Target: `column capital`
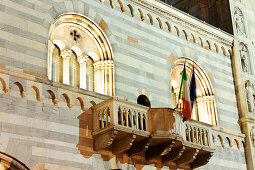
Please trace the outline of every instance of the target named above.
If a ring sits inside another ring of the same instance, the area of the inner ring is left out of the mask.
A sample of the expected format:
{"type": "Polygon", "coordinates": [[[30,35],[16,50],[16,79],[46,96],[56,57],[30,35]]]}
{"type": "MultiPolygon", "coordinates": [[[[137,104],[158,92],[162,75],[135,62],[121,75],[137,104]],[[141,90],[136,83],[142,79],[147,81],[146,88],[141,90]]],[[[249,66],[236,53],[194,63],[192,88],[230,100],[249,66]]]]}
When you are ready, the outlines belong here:
{"type": "Polygon", "coordinates": [[[81,55],[77,57],[77,62],[78,60],[79,64],[86,63],[89,59],[90,58],[86,55],[81,55]]]}
{"type": "Polygon", "coordinates": [[[72,53],[72,51],[68,49],[66,49],[62,51],[61,52],[60,56],[64,59],[69,59],[71,57],[72,53]]]}

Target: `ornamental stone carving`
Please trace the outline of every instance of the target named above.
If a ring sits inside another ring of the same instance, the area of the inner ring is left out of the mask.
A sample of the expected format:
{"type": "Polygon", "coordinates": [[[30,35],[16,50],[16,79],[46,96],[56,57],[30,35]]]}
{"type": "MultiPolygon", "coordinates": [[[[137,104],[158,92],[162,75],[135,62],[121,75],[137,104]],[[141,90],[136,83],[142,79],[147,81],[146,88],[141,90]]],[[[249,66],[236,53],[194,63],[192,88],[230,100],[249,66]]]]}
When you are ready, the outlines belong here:
{"type": "Polygon", "coordinates": [[[241,65],[243,72],[250,73],[250,64],[249,64],[250,62],[248,49],[246,45],[242,43],[240,43],[240,53],[241,65]]]}
{"type": "Polygon", "coordinates": [[[82,55],[77,57],[77,61],[81,64],[82,63],[86,63],[89,59],[90,58],[86,55],[82,55]]]}
{"type": "Polygon", "coordinates": [[[236,33],[239,35],[241,35],[245,34],[244,19],[243,14],[241,10],[239,8],[235,7],[234,18],[235,23],[234,24],[236,29],[236,33]]]}
{"type": "Polygon", "coordinates": [[[245,85],[246,93],[247,100],[248,110],[251,114],[252,113],[254,112],[254,96],[253,98],[254,92],[254,85],[249,81],[247,81],[245,85]]]}
{"type": "Polygon", "coordinates": [[[253,125],[250,131],[250,135],[252,146],[255,147],[255,128],[253,125]]]}
{"type": "Polygon", "coordinates": [[[68,49],[66,49],[62,51],[61,52],[60,56],[64,59],[69,59],[71,57],[72,53],[72,51],[68,49]]]}

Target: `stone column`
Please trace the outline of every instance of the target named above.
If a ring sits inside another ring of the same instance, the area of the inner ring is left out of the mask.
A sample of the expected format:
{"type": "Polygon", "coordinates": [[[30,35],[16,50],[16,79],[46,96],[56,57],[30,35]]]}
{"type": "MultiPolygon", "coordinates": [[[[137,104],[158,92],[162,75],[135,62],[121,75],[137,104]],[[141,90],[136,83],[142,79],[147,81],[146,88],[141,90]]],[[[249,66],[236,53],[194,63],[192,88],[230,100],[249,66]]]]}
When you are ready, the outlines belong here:
{"type": "Polygon", "coordinates": [[[70,71],[70,60],[72,53],[72,51],[67,49],[66,49],[62,51],[61,52],[60,56],[62,57],[63,61],[63,83],[66,84],[70,85],[70,77],[69,79],[70,71]]]}
{"type": "Polygon", "coordinates": [[[52,76],[53,72],[52,68],[53,58],[52,54],[53,56],[53,51],[55,47],[55,46],[52,41],[48,40],[48,56],[47,67],[48,65],[47,71],[48,79],[51,80],[52,80],[52,76]]]}
{"type": "Polygon", "coordinates": [[[101,93],[101,84],[100,86],[101,82],[100,71],[101,65],[101,61],[99,61],[93,64],[94,68],[94,91],[100,93],[101,93]]]}
{"type": "Polygon", "coordinates": [[[107,95],[111,95],[112,97],[113,93],[113,70],[114,64],[112,60],[105,60],[102,65],[103,68],[101,69],[104,69],[104,82],[105,84],[104,89],[104,93],[107,95]]]}
{"type": "Polygon", "coordinates": [[[80,66],[80,88],[87,89],[87,85],[86,87],[87,83],[86,76],[87,66],[87,62],[89,59],[89,57],[85,55],[81,55],[83,56],[79,56],[77,59],[78,62],[80,66]]]}
{"type": "Polygon", "coordinates": [[[113,95],[113,79],[114,81],[113,72],[113,61],[111,60],[107,60],[103,61],[99,61],[95,63],[94,64],[95,85],[95,91],[106,95],[113,95]]]}
{"type": "Polygon", "coordinates": [[[114,62],[112,60],[108,60],[109,74],[109,95],[113,96],[114,94],[114,84],[113,86],[114,82],[114,69],[113,71],[114,67],[114,62]]]}

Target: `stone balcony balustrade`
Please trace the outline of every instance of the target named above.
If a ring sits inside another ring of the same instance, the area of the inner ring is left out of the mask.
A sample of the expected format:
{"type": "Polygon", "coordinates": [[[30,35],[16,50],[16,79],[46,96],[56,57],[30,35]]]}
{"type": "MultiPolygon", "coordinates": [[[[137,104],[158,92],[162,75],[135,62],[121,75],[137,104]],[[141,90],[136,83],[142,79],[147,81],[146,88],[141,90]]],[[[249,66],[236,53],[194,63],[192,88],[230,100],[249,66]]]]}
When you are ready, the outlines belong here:
{"type": "Polygon", "coordinates": [[[92,126],[93,146],[95,151],[106,150],[110,151],[115,155],[126,154],[134,160],[140,163],[146,164],[157,163],[174,168],[193,169],[206,164],[211,157],[215,149],[212,144],[212,126],[197,121],[183,122],[182,117],[179,112],[169,108],[150,108],[115,98],[111,98],[93,106],[83,114],[79,116],[80,122],[86,119],[81,117],[84,115],[92,115],[92,126]]]}

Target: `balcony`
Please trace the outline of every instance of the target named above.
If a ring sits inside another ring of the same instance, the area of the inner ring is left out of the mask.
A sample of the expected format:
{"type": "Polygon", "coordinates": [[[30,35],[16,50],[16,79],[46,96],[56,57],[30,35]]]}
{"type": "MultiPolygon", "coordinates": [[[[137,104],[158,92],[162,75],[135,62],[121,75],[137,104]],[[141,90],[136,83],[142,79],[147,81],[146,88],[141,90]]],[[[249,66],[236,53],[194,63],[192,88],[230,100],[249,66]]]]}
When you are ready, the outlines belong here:
{"type": "Polygon", "coordinates": [[[93,128],[92,131],[94,151],[105,150],[111,151],[115,155],[122,154],[126,154],[134,160],[139,163],[147,164],[156,163],[174,168],[193,169],[205,165],[209,160],[215,150],[212,145],[212,137],[211,126],[206,124],[195,121],[187,122],[183,122],[179,112],[169,108],[150,108],[115,98],[111,98],[92,107],[86,112],[79,117],[81,123],[82,115],[86,115],[88,113],[92,115],[93,128]]]}

